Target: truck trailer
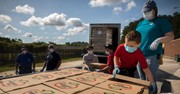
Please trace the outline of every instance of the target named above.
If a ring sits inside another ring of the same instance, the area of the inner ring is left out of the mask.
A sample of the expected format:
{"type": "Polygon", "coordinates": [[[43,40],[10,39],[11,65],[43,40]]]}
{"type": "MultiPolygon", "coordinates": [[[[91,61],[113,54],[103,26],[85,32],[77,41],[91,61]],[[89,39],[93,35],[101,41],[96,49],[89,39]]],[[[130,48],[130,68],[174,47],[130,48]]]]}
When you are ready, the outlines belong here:
{"type": "Polygon", "coordinates": [[[107,61],[107,54],[106,56],[104,46],[107,44],[111,44],[113,46],[113,50],[115,51],[117,47],[120,43],[120,33],[121,27],[120,29],[121,24],[119,23],[92,23],[94,24],[90,24],[89,44],[93,46],[94,46],[94,54],[96,54],[98,58],[100,63],[106,63],[107,61]]]}

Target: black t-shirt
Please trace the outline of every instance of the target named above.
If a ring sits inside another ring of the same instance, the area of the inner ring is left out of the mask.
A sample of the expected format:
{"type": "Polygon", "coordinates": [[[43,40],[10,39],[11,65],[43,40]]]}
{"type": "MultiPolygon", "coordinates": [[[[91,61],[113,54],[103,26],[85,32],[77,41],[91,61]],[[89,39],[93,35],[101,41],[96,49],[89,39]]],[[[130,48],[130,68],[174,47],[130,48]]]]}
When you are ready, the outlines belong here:
{"type": "Polygon", "coordinates": [[[54,52],[48,54],[46,58],[46,63],[47,63],[46,67],[47,65],[46,70],[54,70],[57,66],[57,65],[61,59],[60,55],[58,54],[60,53],[58,53],[54,51],[54,52]]]}

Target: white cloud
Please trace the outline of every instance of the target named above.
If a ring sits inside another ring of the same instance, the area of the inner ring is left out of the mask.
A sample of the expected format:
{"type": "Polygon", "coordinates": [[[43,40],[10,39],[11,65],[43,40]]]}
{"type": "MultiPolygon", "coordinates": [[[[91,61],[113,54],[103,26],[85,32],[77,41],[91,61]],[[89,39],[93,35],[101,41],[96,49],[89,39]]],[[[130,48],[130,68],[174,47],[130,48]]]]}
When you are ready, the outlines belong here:
{"type": "Polygon", "coordinates": [[[32,33],[27,32],[22,36],[27,37],[33,37],[32,33]]]}
{"type": "Polygon", "coordinates": [[[128,6],[127,7],[125,11],[131,10],[133,7],[136,7],[136,2],[135,4],[134,0],[90,0],[89,5],[92,7],[99,7],[110,6],[114,6],[113,11],[115,14],[119,14],[122,10],[123,11],[122,7],[120,5],[124,4],[128,6]]]}
{"type": "Polygon", "coordinates": [[[138,20],[136,18],[132,18],[133,21],[138,20]]]}
{"type": "Polygon", "coordinates": [[[30,26],[43,25],[42,18],[40,17],[31,16],[31,18],[30,18],[26,21],[19,22],[22,23],[20,24],[26,26],[30,26]]]}
{"type": "Polygon", "coordinates": [[[0,32],[0,35],[2,35],[4,34],[0,32]]]}
{"type": "Polygon", "coordinates": [[[49,39],[49,37],[45,37],[45,39],[49,39]]]}
{"type": "Polygon", "coordinates": [[[88,29],[89,25],[88,24],[84,24],[84,26],[80,27],[69,28],[66,33],[63,34],[63,36],[71,36],[76,35],[88,29]]]}
{"type": "Polygon", "coordinates": [[[32,37],[34,42],[37,42],[42,40],[44,38],[40,36],[34,36],[32,37]]]}
{"type": "Polygon", "coordinates": [[[15,7],[17,8],[14,9],[12,10],[18,13],[30,14],[34,14],[35,10],[33,7],[31,7],[27,4],[23,6],[20,5],[15,7]]]}
{"type": "Polygon", "coordinates": [[[37,17],[33,16],[26,21],[22,21],[21,24],[25,26],[34,26],[38,25],[43,26],[64,26],[65,24],[66,19],[66,15],[62,13],[63,14],[54,13],[52,14],[51,14],[48,16],[43,18],[39,17],[37,17]]]}
{"type": "Polygon", "coordinates": [[[130,20],[125,20],[126,23],[130,22],[128,21],[130,20]]]}
{"type": "Polygon", "coordinates": [[[44,30],[45,30],[45,27],[42,27],[39,29],[44,30]]]}
{"type": "Polygon", "coordinates": [[[127,6],[127,11],[133,9],[131,8],[136,7],[136,3],[133,1],[132,1],[128,3],[127,6]]]}
{"type": "Polygon", "coordinates": [[[75,27],[82,27],[83,25],[83,24],[80,19],[81,18],[70,18],[65,22],[69,25],[73,25],[75,27]]]}
{"type": "Polygon", "coordinates": [[[42,19],[42,20],[44,24],[45,25],[49,25],[60,26],[64,26],[65,24],[66,19],[66,15],[62,13],[61,14],[55,13],[54,13],[50,15],[49,16],[42,19]]]}
{"type": "Polygon", "coordinates": [[[18,29],[14,27],[9,24],[5,26],[4,29],[4,30],[11,31],[17,31],[18,29]]]}
{"type": "MultiPolygon", "coordinates": [[[[43,18],[39,17],[37,17],[33,16],[26,21],[20,23],[25,26],[44,26],[42,27],[47,26],[55,26],[58,31],[68,31],[66,32],[61,36],[57,38],[57,37],[54,39],[65,39],[65,36],[71,36],[76,35],[88,29],[89,28],[89,24],[86,24],[82,22],[80,18],[68,18],[70,19],[66,20],[66,15],[62,13],[60,14],[56,13],[52,13],[54,14],[50,14],[49,16],[43,18]]],[[[44,28],[41,29],[44,30],[44,28]]],[[[40,39],[42,39],[41,37],[40,39]]]]}
{"type": "Polygon", "coordinates": [[[4,37],[8,38],[12,37],[10,35],[5,35],[4,37]]]}
{"type": "Polygon", "coordinates": [[[8,23],[9,22],[12,20],[11,17],[7,16],[9,15],[0,14],[0,22],[4,23],[8,23]]]}
{"type": "Polygon", "coordinates": [[[91,0],[89,3],[90,6],[93,7],[97,7],[110,6],[114,5],[115,6],[119,5],[119,4],[128,2],[130,0],[91,0]]]}
{"type": "Polygon", "coordinates": [[[32,38],[32,41],[35,42],[42,41],[44,39],[48,39],[50,37],[45,37],[45,38],[41,36],[37,36],[36,34],[36,36],[31,33],[27,32],[23,35],[23,37],[27,37],[32,38]]]}
{"type": "Polygon", "coordinates": [[[119,14],[122,10],[122,8],[120,7],[115,7],[113,10],[113,11],[115,14],[119,14]]]}
{"type": "Polygon", "coordinates": [[[46,35],[48,33],[46,32],[42,33],[46,35]]]}
{"type": "Polygon", "coordinates": [[[64,40],[66,38],[64,36],[60,36],[56,38],[59,40],[64,40]]]}
{"type": "Polygon", "coordinates": [[[65,26],[56,26],[56,29],[59,31],[64,30],[68,28],[68,25],[63,25],[65,26]]]}

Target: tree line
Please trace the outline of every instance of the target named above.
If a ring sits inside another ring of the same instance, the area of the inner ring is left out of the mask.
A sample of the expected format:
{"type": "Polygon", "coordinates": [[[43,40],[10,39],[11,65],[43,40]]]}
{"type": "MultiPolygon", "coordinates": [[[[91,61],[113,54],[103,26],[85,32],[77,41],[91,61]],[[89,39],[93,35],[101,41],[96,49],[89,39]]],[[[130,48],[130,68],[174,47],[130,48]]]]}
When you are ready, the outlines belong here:
{"type": "Polygon", "coordinates": [[[1,37],[0,38],[0,66],[5,65],[12,65],[16,64],[14,63],[18,54],[21,52],[21,47],[24,46],[32,53],[35,59],[35,62],[38,63],[43,62],[48,52],[48,45],[51,44],[55,45],[55,49],[59,52],[62,58],[63,59],[68,58],[81,57],[81,54],[86,52],[86,49],[85,49],[88,45],[88,43],[86,42],[71,42],[73,43],[68,42],[64,44],[58,44],[51,42],[47,43],[43,42],[23,43],[21,39],[12,39],[1,37]]]}
{"type": "Polygon", "coordinates": [[[58,48],[61,48],[62,49],[74,46],[76,49],[77,47],[76,47],[77,45],[80,50],[81,49],[85,48],[88,44],[87,42],[75,42],[69,43],[71,42],[67,42],[64,44],[57,44],[53,42],[46,43],[44,42],[39,42],[27,43],[23,43],[21,39],[11,39],[3,37],[0,37],[0,53],[18,53],[20,50],[22,46],[24,46],[28,48],[28,50],[34,52],[39,53],[43,51],[47,51],[47,48],[49,44],[52,44],[56,46],[56,48],[60,49],[58,48]]]}

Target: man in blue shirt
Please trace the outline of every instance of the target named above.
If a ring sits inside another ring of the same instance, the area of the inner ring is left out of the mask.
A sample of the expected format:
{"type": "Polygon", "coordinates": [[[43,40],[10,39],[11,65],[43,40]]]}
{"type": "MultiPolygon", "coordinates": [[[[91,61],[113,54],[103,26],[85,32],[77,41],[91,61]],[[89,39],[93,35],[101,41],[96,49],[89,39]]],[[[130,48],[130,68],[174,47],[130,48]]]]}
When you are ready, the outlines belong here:
{"type": "Polygon", "coordinates": [[[18,75],[19,74],[23,74],[35,72],[35,64],[33,56],[30,52],[27,51],[27,48],[23,47],[21,49],[22,52],[17,56],[16,63],[16,74],[18,75]],[[33,64],[33,69],[32,67],[33,64]]]}
{"type": "MultiPolygon", "coordinates": [[[[156,4],[153,0],[148,0],[144,5],[142,10],[143,14],[144,20],[139,23],[136,29],[137,31],[141,33],[142,37],[140,48],[145,56],[146,58],[146,60],[153,75],[153,76],[155,83],[156,83],[157,77],[157,73],[159,66],[159,58],[163,51],[162,48],[162,43],[167,43],[174,39],[174,35],[172,31],[172,27],[170,23],[165,19],[161,18],[159,18],[157,14],[158,14],[158,10],[156,4]]],[[[143,72],[139,65],[138,64],[137,68],[140,78],[144,80],[146,79],[146,77],[143,72]]],[[[157,93],[157,89],[156,88],[154,92],[151,93],[155,94],[157,93]]],[[[154,86],[155,87],[157,88],[156,84],[154,86]]]]}
{"type": "Polygon", "coordinates": [[[49,52],[47,56],[46,57],[43,68],[39,71],[42,72],[43,72],[46,67],[46,71],[52,70],[56,70],[60,67],[61,63],[61,58],[59,54],[59,53],[56,52],[53,45],[51,43],[48,47],[49,52]]]}

